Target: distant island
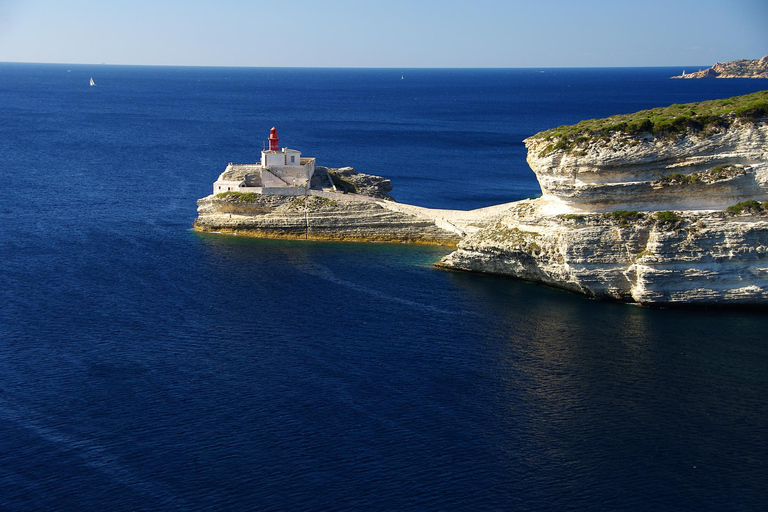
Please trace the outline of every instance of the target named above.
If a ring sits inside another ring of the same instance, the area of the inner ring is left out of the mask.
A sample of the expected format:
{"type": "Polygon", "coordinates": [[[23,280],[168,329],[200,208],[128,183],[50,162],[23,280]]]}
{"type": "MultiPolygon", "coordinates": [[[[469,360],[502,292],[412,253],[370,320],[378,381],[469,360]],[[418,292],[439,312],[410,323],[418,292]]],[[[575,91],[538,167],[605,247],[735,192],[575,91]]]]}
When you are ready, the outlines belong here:
{"type": "Polygon", "coordinates": [[[724,78],[768,78],[768,55],[758,60],[739,60],[722,63],[717,63],[710,68],[687,74],[684,70],[681,75],[670,77],[674,79],[724,78]]]}

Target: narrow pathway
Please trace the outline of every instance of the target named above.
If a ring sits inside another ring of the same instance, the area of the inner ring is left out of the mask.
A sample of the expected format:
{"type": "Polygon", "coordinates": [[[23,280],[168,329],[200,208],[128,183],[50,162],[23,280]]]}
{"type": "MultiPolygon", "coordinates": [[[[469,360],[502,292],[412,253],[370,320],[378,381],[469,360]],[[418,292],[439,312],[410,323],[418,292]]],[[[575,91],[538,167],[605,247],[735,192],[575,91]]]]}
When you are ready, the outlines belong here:
{"type": "Polygon", "coordinates": [[[343,201],[350,201],[373,202],[389,210],[433,221],[436,226],[459,235],[463,237],[474,233],[496,220],[518,202],[512,202],[471,210],[452,210],[427,208],[354,194],[345,194],[327,191],[309,190],[310,195],[343,201]]]}

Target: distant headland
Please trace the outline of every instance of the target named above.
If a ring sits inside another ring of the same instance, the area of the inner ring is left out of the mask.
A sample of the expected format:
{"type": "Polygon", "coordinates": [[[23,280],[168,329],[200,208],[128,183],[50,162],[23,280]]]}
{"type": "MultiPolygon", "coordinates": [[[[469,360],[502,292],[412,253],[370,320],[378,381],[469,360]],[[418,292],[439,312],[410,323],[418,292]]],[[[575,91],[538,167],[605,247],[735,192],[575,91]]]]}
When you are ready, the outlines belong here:
{"type": "Polygon", "coordinates": [[[722,78],[768,78],[768,55],[758,60],[739,60],[722,63],[716,63],[710,68],[690,73],[683,71],[681,75],[670,77],[674,79],[722,78]]]}

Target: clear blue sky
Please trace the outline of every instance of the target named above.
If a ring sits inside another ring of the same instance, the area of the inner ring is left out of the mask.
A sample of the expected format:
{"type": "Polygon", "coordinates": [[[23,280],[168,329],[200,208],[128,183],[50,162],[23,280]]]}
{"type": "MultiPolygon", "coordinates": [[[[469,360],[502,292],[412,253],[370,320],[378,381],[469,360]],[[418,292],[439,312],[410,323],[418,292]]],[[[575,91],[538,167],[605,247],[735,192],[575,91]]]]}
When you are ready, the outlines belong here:
{"type": "Polygon", "coordinates": [[[0,0],[0,61],[17,62],[86,63],[169,65],[385,67],[553,67],[701,65],[743,58],[759,58],[768,53],[768,0],[524,0],[389,0],[385,1],[319,0],[208,0],[138,0],[113,2],[109,0],[0,0]]]}

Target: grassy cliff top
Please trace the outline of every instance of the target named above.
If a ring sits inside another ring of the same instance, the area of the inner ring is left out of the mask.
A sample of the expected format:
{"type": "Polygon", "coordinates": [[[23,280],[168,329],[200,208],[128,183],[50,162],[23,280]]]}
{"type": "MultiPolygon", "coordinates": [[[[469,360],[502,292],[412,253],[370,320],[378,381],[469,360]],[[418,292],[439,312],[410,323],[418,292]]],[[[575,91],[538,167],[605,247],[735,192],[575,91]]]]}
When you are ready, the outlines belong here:
{"type": "Polygon", "coordinates": [[[532,138],[549,140],[554,142],[547,152],[557,149],[567,150],[594,137],[608,137],[617,132],[629,135],[651,134],[660,137],[676,137],[688,133],[728,127],[736,118],[752,121],[768,117],[768,90],[745,95],[696,103],[679,104],[599,119],[584,120],[574,125],[565,125],[535,134],[532,138]]]}

